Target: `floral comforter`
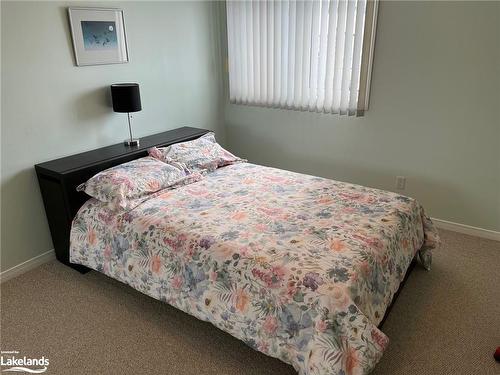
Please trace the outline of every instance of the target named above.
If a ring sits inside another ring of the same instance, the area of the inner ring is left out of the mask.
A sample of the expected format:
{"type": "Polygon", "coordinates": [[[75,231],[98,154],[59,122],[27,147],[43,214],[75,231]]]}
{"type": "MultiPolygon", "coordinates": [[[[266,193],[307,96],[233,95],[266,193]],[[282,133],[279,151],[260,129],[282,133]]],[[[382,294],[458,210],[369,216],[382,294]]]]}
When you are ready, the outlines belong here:
{"type": "Polygon", "coordinates": [[[130,211],[115,214],[94,198],[86,202],[74,219],[71,233],[70,262],[82,264],[128,284],[139,291],[166,302],[233,335],[255,349],[291,364],[301,374],[365,374],[372,370],[388,344],[388,338],[377,327],[417,251],[421,263],[429,269],[432,250],[438,243],[437,232],[419,204],[413,199],[389,192],[247,163],[240,163],[219,169],[205,176],[203,180],[172,190],[163,190],[130,211]]]}

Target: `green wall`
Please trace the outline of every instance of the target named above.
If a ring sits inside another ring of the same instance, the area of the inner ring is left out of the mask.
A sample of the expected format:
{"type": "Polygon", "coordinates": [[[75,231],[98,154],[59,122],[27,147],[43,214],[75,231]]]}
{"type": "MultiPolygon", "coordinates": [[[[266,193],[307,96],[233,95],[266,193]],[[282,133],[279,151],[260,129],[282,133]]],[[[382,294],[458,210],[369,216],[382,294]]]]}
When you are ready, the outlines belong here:
{"type": "Polygon", "coordinates": [[[203,2],[65,2],[9,2],[1,1],[2,78],[1,151],[1,217],[1,270],[7,269],[53,248],[33,165],[37,163],[119,142],[128,137],[126,115],[114,113],[110,107],[109,88],[110,83],[134,81],[141,84],[143,111],[135,114],[134,132],[139,136],[151,134],[186,125],[203,127],[213,129],[223,138],[223,112],[218,45],[219,35],[214,14],[214,4],[203,2]],[[123,8],[131,62],[127,64],[75,67],[66,6],[85,6],[118,7],[123,8]]]}
{"type": "Polygon", "coordinates": [[[219,45],[225,34],[219,23],[222,5],[208,2],[89,2],[9,2],[1,1],[1,106],[1,271],[52,249],[52,245],[33,165],[37,163],[119,142],[127,137],[126,118],[111,111],[108,87],[113,82],[136,81],[140,83],[144,110],[135,115],[135,133],[140,136],[188,125],[213,129],[232,151],[255,162],[385,189],[394,190],[396,176],[403,175],[408,179],[405,194],[416,197],[433,217],[488,229],[500,231],[500,14],[500,2],[382,2],[380,6],[370,108],[362,119],[329,115],[227,104],[219,45]],[[75,67],[66,12],[66,6],[123,7],[129,45],[130,63],[121,65],[75,67]]]}
{"type": "Polygon", "coordinates": [[[407,176],[407,188],[403,193],[417,198],[433,217],[492,230],[500,231],[500,2],[401,2],[387,1],[380,4],[372,83],[370,109],[360,118],[226,104],[226,140],[232,151],[254,162],[394,191],[396,176],[407,176]]]}

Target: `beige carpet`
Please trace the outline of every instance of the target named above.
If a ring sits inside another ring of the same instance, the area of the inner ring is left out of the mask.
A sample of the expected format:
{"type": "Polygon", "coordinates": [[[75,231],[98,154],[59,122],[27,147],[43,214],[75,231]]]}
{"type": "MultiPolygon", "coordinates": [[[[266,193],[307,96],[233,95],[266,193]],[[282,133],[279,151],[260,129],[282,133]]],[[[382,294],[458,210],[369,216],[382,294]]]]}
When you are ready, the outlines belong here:
{"type": "MultiPolygon", "coordinates": [[[[167,374],[276,375],[295,374],[293,368],[257,352],[207,323],[202,322],[95,272],[81,275],[57,262],[52,262],[1,285],[1,350],[19,350],[23,356],[47,356],[50,361],[48,374],[167,374]]],[[[391,339],[390,346],[374,373],[379,375],[398,374],[500,374],[500,364],[495,363],[492,355],[496,346],[500,345],[500,243],[448,232],[442,232],[444,246],[435,254],[433,270],[429,273],[416,266],[383,328],[391,339]]]]}

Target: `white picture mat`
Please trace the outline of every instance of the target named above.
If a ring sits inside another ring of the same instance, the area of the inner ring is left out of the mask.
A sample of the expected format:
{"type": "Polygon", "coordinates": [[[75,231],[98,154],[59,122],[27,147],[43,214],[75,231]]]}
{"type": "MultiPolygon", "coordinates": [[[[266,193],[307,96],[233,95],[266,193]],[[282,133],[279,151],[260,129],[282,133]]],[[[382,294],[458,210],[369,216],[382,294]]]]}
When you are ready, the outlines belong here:
{"type": "Polygon", "coordinates": [[[86,8],[69,8],[68,11],[73,41],[76,63],[78,66],[87,65],[94,65],[120,63],[128,62],[128,54],[124,24],[123,13],[122,9],[86,8]],[[117,39],[117,48],[112,50],[85,50],[84,43],[81,21],[100,21],[115,22],[117,39]]]}

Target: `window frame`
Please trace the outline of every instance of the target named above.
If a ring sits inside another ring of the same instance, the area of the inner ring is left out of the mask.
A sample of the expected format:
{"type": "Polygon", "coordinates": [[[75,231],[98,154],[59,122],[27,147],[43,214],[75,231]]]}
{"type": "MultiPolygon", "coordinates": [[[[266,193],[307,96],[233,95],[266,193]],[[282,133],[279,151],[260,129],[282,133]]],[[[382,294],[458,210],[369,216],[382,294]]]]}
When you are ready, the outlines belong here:
{"type": "MultiPolygon", "coordinates": [[[[360,78],[357,105],[354,113],[346,112],[347,117],[362,117],[369,108],[371,86],[375,49],[376,33],[377,29],[379,0],[366,0],[366,6],[364,32],[360,68],[360,78]]],[[[228,34],[227,2],[231,0],[225,0],[220,8],[223,19],[222,25],[223,29],[222,35],[223,39],[224,55],[224,67],[226,83],[226,100],[231,104],[288,110],[307,112],[313,112],[325,114],[330,114],[345,115],[338,112],[318,111],[302,108],[296,108],[294,107],[250,102],[248,103],[233,102],[230,98],[230,80],[228,34]]],[[[268,0],[273,2],[280,0],[268,0]]],[[[247,0],[238,0],[242,2],[247,0]]],[[[345,0],[349,2],[354,0],[345,0]]],[[[320,0],[311,0],[314,1],[322,1],[320,0]]]]}

